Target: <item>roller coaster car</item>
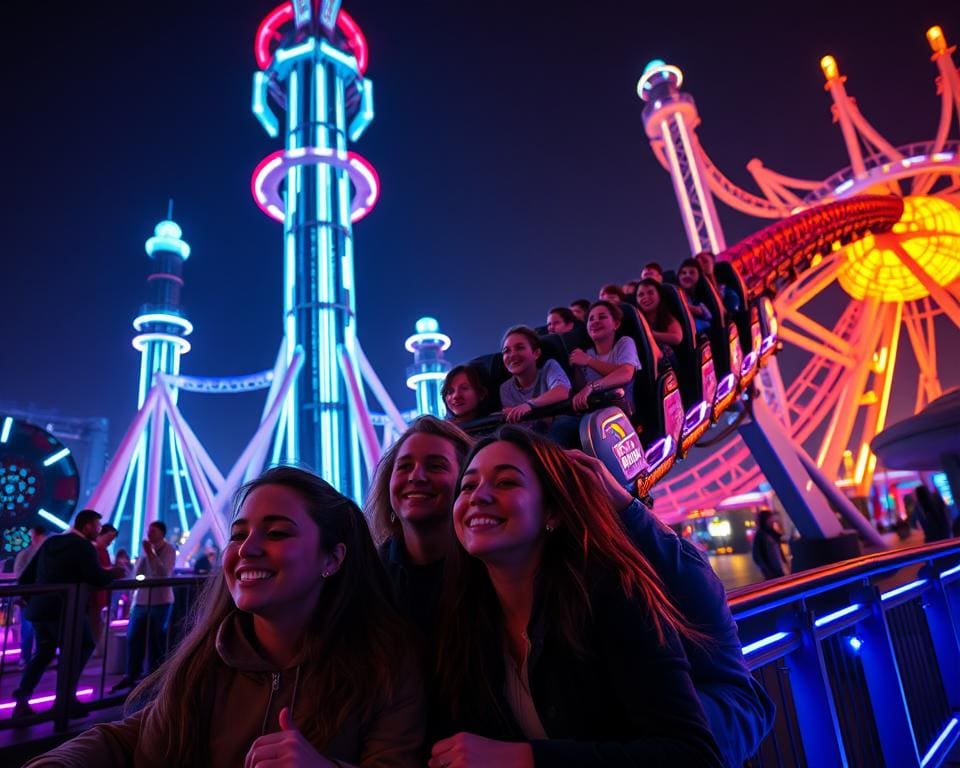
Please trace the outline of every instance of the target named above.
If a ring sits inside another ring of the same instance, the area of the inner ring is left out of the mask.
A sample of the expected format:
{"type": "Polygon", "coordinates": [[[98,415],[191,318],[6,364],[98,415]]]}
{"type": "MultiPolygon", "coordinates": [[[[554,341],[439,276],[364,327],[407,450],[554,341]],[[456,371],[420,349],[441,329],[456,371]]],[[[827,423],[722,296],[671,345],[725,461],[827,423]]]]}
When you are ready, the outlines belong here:
{"type": "MultiPolygon", "coordinates": [[[[633,398],[637,409],[631,421],[619,408],[603,406],[604,420],[621,415],[608,424],[618,423],[624,434],[632,433],[638,441],[643,455],[633,468],[635,472],[628,478],[624,477],[624,484],[636,487],[638,493],[644,494],[676,463],[677,447],[683,426],[684,413],[677,377],[672,369],[660,363],[660,353],[649,328],[633,307],[623,304],[621,308],[625,316],[618,335],[628,335],[635,341],[641,366],[633,379],[633,398]]],[[[574,373],[569,364],[569,356],[573,349],[587,349],[593,345],[582,324],[568,333],[541,335],[541,365],[548,359],[556,360],[572,380],[574,373]]],[[[510,377],[498,352],[476,358],[469,363],[478,369],[483,380],[489,383],[490,394],[486,404],[488,413],[500,410],[499,386],[510,377]]],[[[483,432],[494,428],[502,421],[495,417],[487,417],[462,426],[469,432],[483,432]]],[[[534,419],[572,411],[569,401],[533,411],[530,418],[534,419]]],[[[596,421],[593,411],[581,418],[581,433],[596,421]]],[[[610,401],[602,392],[590,397],[590,403],[610,401]]],[[[612,460],[609,465],[614,474],[623,474],[623,467],[612,460]]],[[[583,443],[585,450],[590,451],[589,443],[583,443]]]]}
{"type": "Polygon", "coordinates": [[[663,286],[663,294],[668,309],[680,323],[683,335],[680,343],[674,347],[677,357],[679,386],[685,410],[683,426],[678,451],[680,457],[685,456],[690,447],[710,428],[713,414],[713,403],[717,388],[717,381],[711,347],[709,341],[697,335],[694,320],[682,290],[665,282],[663,286]]]}
{"type": "Polygon", "coordinates": [[[748,293],[742,278],[728,261],[716,261],[714,272],[718,283],[734,293],[737,297],[740,309],[728,314],[737,327],[742,359],[740,366],[738,389],[742,392],[747,390],[759,369],[761,340],[761,334],[758,308],[748,300],[748,293]]]}
{"type": "Polygon", "coordinates": [[[711,421],[716,422],[720,414],[727,409],[737,397],[740,391],[739,387],[740,369],[743,358],[737,326],[728,315],[727,310],[719,292],[710,281],[701,276],[696,289],[698,298],[711,313],[711,323],[707,333],[713,355],[714,365],[718,381],[712,405],[711,421]]]}

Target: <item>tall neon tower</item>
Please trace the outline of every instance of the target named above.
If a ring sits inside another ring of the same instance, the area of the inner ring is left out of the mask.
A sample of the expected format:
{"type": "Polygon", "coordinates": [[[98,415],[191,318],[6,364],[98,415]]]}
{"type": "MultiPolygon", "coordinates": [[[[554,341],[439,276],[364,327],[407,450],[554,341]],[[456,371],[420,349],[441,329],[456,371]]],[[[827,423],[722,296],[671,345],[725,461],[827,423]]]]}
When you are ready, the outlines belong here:
{"type": "Polygon", "coordinates": [[[360,499],[364,485],[357,408],[352,407],[344,369],[358,370],[353,225],[374,207],[379,193],[379,181],[370,163],[347,148],[361,136],[373,118],[372,83],[363,76],[368,62],[367,42],[359,28],[338,2],[300,0],[279,5],[264,18],[256,32],[255,53],[259,71],[254,74],[252,110],[270,137],[281,137],[285,147],[270,154],[257,165],[251,180],[252,194],[261,210],[283,224],[284,283],[283,322],[288,355],[299,346],[304,350],[304,367],[284,406],[273,458],[298,461],[313,468],[340,490],[360,499]],[[283,126],[274,109],[286,114],[283,126]]]}
{"type": "Polygon", "coordinates": [[[442,395],[442,387],[447,373],[452,367],[442,354],[452,345],[450,337],[440,332],[438,321],[431,317],[422,317],[415,324],[416,333],[406,339],[405,348],[414,355],[414,364],[408,367],[406,383],[409,388],[415,390],[417,398],[417,409],[420,414],[429,414],[442,418],[447,413],[442,395]]]}
{"type": "Polygon", "coordinates": [[[693,98],[689,94],[679,91],[684,79],[681,70],[660,60],[653,60],[647,64],[637,86],[638,95],[647,103],[642,114],[647,135],[655,151],[664,158],[669,169],[692,253],[708,250],[716,254],[724,250],[726,245],[707,180],[703,161],[697,149],[695,130],[700,121],[693,98]]]}
{"type": "MultiPolygon", "coordinates": [[[[193,326],[181,306],[181,292],[184,284],[183,267],[191,252],[189,244],[182,239],[182,230],[171,218],[172,204],[167,219],[157,224],[153,235],[145,243],[145,251],[154,264],[148,279],[148,301],[142,305],[132,325],[137,334],[132,341],[133,347],[141,353],[138,410],[142,408],[157,373],[178,376],[182,356],[191,350],[190,342],[185,338],[193,332],[193,326]]],[[[124,484],[114,520],[123,540],[130,536],[129,544],[134,554],[138,551],[146,525],[159,519],[185,532],[189,529],[187,508],[199,509],[193,489],[183,470],[182,450],[171,427],[158,421],[149,423],[141,435],[124,484]]],[[[177,391],[173,389],[170,396],[176,403],[177,391]]]]}

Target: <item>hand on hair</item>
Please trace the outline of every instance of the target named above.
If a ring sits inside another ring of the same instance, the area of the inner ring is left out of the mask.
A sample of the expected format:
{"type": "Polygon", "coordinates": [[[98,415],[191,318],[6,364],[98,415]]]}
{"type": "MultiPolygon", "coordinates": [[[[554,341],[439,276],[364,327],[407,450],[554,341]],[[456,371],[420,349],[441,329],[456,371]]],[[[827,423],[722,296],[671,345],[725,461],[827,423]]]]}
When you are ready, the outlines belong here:
{"type": "Polygon", "coordinates": [[[244,762],[244,768],[336,768],[337,764],[320,755],[298,729],[289,714],[288,708],[284,706],[279,715],[280,731],[259,737],[251,745],[244,762]]]}
{"type": "Polygon", "coordinates": [[[516,423],[532,411],[532,407],[527,403],[523,403],[519,405],[511,407],[507,407],[502,410],[507,423],[516,423]]]}
{"type": "Polygon", "coordinates": [[[567,454],[579,468],[592,475],[599,481],[611,504],[617,512],[621,512],[634,501],[634,497],[621,485],[602,461],[579,450],[566,450],[567,454]]]}
{"type": "Polygon", "coordinates": [[[527,742],[505,742],[492,740],[468,733],[462,732],[438,742],[432,748],[428,768],[469,768],[491,766],[502,768],[534,768],[532,747],[527,742]]]}

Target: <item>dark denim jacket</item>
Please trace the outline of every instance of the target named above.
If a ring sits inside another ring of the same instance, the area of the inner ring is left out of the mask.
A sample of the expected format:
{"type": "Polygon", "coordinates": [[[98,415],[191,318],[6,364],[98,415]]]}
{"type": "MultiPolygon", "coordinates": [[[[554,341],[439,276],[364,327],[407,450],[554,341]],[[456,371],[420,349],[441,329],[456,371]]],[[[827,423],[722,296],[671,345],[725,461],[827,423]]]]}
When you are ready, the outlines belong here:
{"type": "Polygon", "coordinates": [[[672,600],[689,621],[710,636],[715,644],[706,648],[690,643],[683,644],[691,666],[691,676],[708,719],[711,730],[722,752],[725,766],[738,767],[758,749],[760,743],[773,724],[774,705],[747,667],[743,658],[737,628],[729,608],[724,587],[707,560],[694,545],[678,536],[667,526],[660,522],[640,501],[636,500],[620,514],[629,536],[651,564],[663,581],[672,600]]]}

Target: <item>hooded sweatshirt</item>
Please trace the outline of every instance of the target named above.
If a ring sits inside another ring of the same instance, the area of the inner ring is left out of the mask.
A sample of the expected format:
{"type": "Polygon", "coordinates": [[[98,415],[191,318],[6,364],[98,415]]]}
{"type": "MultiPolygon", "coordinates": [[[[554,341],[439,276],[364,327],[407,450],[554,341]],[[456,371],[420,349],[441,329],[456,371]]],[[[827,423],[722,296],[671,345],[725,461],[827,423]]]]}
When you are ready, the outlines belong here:
{"type": "MultiPolygon", "coordinates": [[[[313,705],[300,688],[302,665],[278,669],[263,658],[249,638],[250,616],[235,610],[220,625],[215,643],[220,662],[214,663],[203,693],[203,710],[210,713],[204,729],[209,733],[209,768],[236,768],[242,766],[250,746],[259,736],[279,731],[279,712],[288,706],[294,723],[303,722],[303,713],[313,705]]],[[[397,684],[393,697],[366,722],[356,714],[349,715],[339,731],[324,745],[313,744],[321,754],[345,767],[358,764],[362,768],[403,768],[419,766],[423,733],[423,693],[420,677],[407,665],[397,684]]],[[[99,725],[61,746],[27,763],[24,768],[55,766],[67,768],[118,768],[125,766],[156,768],[167,765],[160,755],[163,738],[150,714],[153,704],[148,704],[142,711],[119,722],[99,725]]]]}

